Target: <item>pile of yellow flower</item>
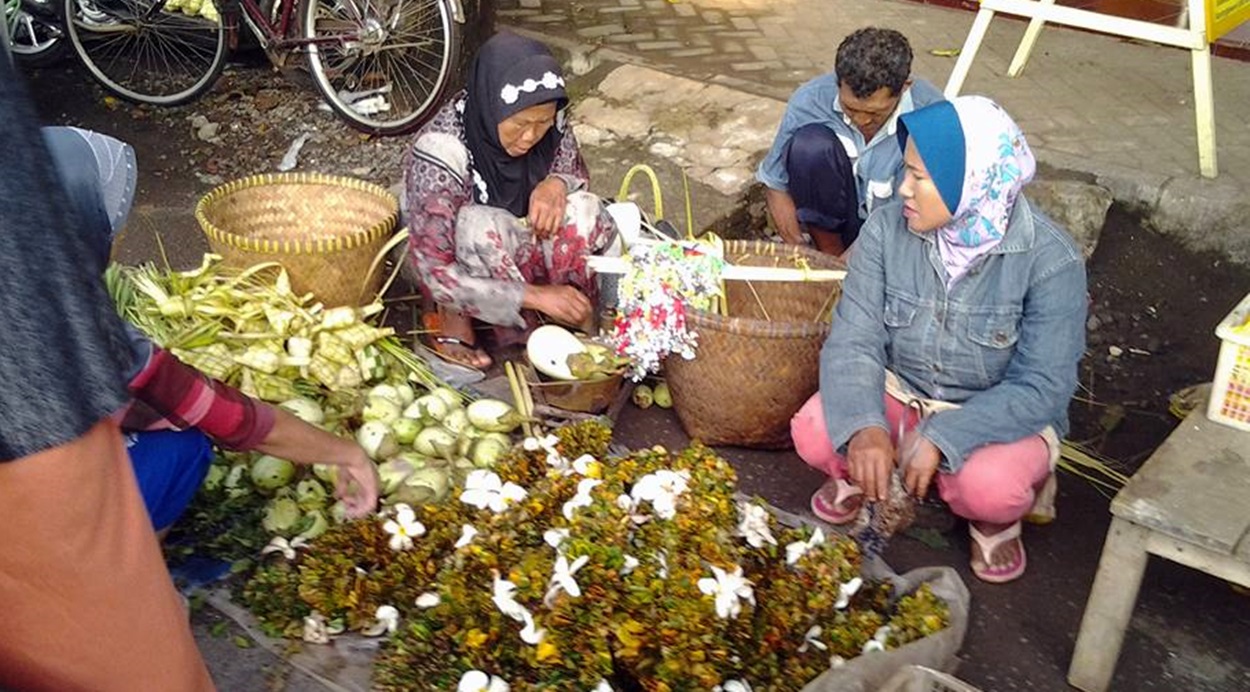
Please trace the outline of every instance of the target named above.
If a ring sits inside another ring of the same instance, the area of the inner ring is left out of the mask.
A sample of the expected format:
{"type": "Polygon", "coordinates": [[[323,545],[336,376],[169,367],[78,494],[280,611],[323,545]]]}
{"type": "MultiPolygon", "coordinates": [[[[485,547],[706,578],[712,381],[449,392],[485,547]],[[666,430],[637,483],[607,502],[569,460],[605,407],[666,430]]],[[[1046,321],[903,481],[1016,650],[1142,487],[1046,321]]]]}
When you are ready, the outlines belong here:
{"type": "Polygon", "coordinates": [[[829,667],[866,652],[895,647],[946,627],[950,610],[925,587],[908,595],[892,594],[890,585],[862,580],[856,544],[815,531],[780,526],[764,506],[734,500],[735,474],[728,464],[702,445],[674,454],[657,447],[614,459],[607,454],[610,431],[594,423],[581,423],[542,439],[529,438],[492,470],[474,471],[456,492],[457,501],[415,508],[397,504],[378,517],[334,528],[308,546],[271,557],[246,586],[243,599],[272,631],[321,642],[344,630],[391,635],[378,660],[373,684],[392,690],[682,690],[797,690],[829,667]]]}

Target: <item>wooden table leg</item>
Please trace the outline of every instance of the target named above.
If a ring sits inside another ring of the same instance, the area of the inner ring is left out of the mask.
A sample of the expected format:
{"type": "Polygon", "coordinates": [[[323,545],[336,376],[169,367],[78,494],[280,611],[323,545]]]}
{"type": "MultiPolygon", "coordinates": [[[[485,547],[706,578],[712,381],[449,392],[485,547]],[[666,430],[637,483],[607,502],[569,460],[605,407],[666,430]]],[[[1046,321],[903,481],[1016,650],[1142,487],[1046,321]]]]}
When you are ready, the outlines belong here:
{"type": "Polygon", "coordinates": [[[1138,594],[1148,557],[1146,546],[1148,530],[1120,518],[1113,518],[1104,546],[1095,578],[1083,617],[1068,675],[1068,683],[1086,692],[1104,692],[1109,686],[1138,594]]]}

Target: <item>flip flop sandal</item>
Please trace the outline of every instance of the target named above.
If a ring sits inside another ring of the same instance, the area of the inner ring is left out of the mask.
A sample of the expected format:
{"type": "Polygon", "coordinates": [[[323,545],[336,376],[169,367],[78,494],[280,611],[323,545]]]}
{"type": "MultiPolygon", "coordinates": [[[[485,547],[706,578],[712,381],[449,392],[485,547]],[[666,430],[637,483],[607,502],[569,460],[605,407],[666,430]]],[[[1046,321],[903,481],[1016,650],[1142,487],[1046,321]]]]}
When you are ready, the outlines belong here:
{"type": "Polygon", "coordinates": [[[991,536],[983,535],[973,524],[969,524],[970,536],[979,548],[986,565],[978,566],[975,562],[970,564],[971,570],[977,578],[988,583],[1006,583],[1019,578],[1025,571],[1027,564],[1027,557],[1021,540],[1016,560],[1007,565],[993,566],[991,562],[993,554],[1003,545],[1011,541],[1020,539],[1021,531],[1021,522],[1017,521],[1005,530],[991,536]]]}
{"type": "Polygon", "coordinates": [[[466,358],[454,356],[439,347],[447,345],[458,346],[470,353],[485,353],[475,345],[457,337],[435,334],[427,334],[422,337],[426,350],[443,360],[455,365],[479,371],[484,369],[480,366],[476,365],[473,361],[466,358]]]}
{"type": "Polygon", "coordinates": [[[1057,480],[1056,475],[1053,471],[1049,476],[1040,490],[1036,492],[1034,505],[1023,519],[1028,523],[1036,525],[1045,525],[1053,522],[1056,517],[1055,500],[1057,492],[1057,480]]]}
{"type": "Polygon", "coordinates": [[[857,517],[862,506],[858,505],[851,509],[840,509],[846,501],[863,494],[862,489],[844,479],[835,478],[828,481],[811,496],[810,506],[814,515],[825,522],[836,525],[843,525],[851,522],[857,517]]]}

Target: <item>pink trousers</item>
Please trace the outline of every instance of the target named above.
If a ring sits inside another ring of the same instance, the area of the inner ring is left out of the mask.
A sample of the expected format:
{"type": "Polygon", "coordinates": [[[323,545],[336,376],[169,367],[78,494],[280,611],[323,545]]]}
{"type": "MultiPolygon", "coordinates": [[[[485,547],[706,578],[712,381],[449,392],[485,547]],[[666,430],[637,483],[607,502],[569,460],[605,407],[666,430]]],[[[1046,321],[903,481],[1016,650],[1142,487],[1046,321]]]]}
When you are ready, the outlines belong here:
{"type": "MultiPolygon", "coordinates": [[[[1035,494],[1050,474],[1049,452],[1045,441],[1039,434],[1010,443],[986,445],[969,455],[957,473],[938,472],[936,481],[940,496],[956,515],[975,521],[999,524],[1013,523],[1027,514],[1033,506],[1035,494]]],[[[792,419],[791,430],[797,453],[806,463],[836,478],[847,479],[848,469],[846,459],[834,450],[828,435],[818,392],[810,398],[792,419]]],[[[906,415],[905,430],[911,430],[918,422],[918,414],[887,394],[885,398],[885,410],[893,443],[898,444],[899,421],[906,415]]]]}

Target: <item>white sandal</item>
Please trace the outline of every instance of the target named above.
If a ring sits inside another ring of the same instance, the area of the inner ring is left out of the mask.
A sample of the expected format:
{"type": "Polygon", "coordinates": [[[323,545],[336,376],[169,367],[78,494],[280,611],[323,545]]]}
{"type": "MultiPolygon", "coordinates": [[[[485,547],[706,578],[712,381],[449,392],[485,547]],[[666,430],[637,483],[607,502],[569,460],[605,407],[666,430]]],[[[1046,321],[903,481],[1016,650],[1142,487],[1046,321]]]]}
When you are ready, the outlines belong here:
{"type": "Polygon", "coordinates": [[[1019,540],[1021,535],[1021,522],[1018,521],[999,533],[988,536],[980,532],[973,523],[969,522],[969,534],[979,549],[985,565],[980,567],[974,562],[970,562],[971,570],[977,578],[988,583],[1003,583],[1012,581],[1022,576],[1027,566],[1027,558],[1022,541],[1019,540]],[[992,562],[992,556],[1003,545],[1012,541],[1019,541],[1017,559],[1011,564],[995,567],[992,562]]]}

